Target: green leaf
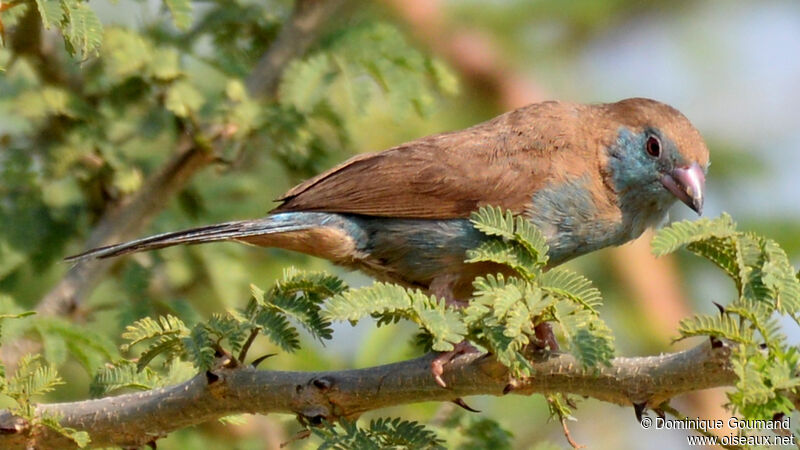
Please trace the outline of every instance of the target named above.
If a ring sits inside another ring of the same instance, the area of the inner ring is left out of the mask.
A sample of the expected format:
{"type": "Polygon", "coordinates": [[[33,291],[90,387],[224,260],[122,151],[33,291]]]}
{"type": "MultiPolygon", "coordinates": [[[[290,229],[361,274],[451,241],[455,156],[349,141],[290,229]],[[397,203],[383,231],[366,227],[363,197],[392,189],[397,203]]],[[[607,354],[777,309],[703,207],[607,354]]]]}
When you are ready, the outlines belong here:
{"type": "Polygon", "coordinates": [[[399,449],[418,449],[443,450],[442,442],[434,432],[429,430],[423,425],[416,422],[403,420],[399,418],[380,418],[370,421],[368,428],[358,427],[356,423],[345,420],[332,424],[327,422],[321,427],[316,427],[310,430],[316,435],[324,440],[319,449],[348,449],[352,448],[377,450],[386,448],[399,449]]]}
{"type": "Polygon", "coordinates": [[[547,262],[548,258],[547,254],[548,248],[546,240],[540,230],[523,217],[515,217],[511,211],[503,211],[500,207],[486,206],[471,214],[470,220],[477,230],[490,237],[495,237],[501,239],[490,239],[482,243],[476,248],[467,251],[467,262],[492,262],[511,267],[522,275],[530,278],[538,276],[539,271],[547,262]]]}
{"type": "Polygon", "coordinates": [[[798,313],[800,312],[800,281],[795,275],[795,270],[789,261],[788,257],[783,249],[774,240],[766,239],[764,245],[765,261],[762,268],[764,284],[768,287],[775,297],[777,310],[782,313],[788,314],[797,320],[798,313]]]}
{"type": "Polygon", "coordinates": [[[101,53],[106,70],[106,74],[116,83],[120,83],[130,77],[140,77],[148,66],[159,66],[169,64],[169,62],[160,60],[154,61],[154,56],[163,57],[159,54],[154,55],[152,45],[145,37],[130,30],[116,27],[110,27],[105,31],[104,44],[101,53]]]}
{"type": "Polygon", "coordinates": [[[93,378],[89,389],[90,397],[96,398],[104,397],[113,392],[122,389],[131,389],[143,391],[152,389],[162,385],[162,377],[148,367],[139,370],[136,364],[131,361],[123,360],[113,364],[109,364],[99,369],[93,378]]]}
{"type": "Polygon", "coordinates": [[[60,24],[64,16],[64,10],[62,7],[60,0],[36,0],[37,7],[43,24],[46,29],[50,29],[54,25],[60,24]]]}
{"type": "Polygon", "coordinates": [[[192,6],[190,0],[164,0],[164,1],[173,17],[173,20],[176,27],[182,30],[187,30],[190,26],[192,22],[192,6]]]}
{"type": "Polygon", "coordinates": [[[454,344],[462,341],[468,332],[465,325],[460,318],[460,313],[446,306],[444,301],[429,296],[418,290],[409,290],[397,285],[376,282],[371,286],[344,292],[331,298],[324,315],[331,320],[347,320],[355,322],[368,315],[379,316],[379,323],[393,322],[402,318],[414,321],[433,336],[433,349],[439,351],[451,351],[454,344]]]}
{"type": "Polygon", "coordinates": [[[137,369],[140,371],[144,370],[149,363],[158,356],[162,354],[168,354],[168,360],[181,351],[183,346],[182,338],[175,336],[164,336],[159,338],[144,351],[137,359],[137,369]]]}
{"type": "Polygon", "coordinates": [[[521,275],[527,277],[534,277],[538,274],[537,267],[537,260],[528,250],[515,242],[505,242],[498,240],[490,240],[482,242],[477,248],[468,250],[466,254],[468,263],[487,262],[491,262],[509,267],[521,275]]]}
{"type": "Polygon", "coordinates": [[[86,57],[98,51],[102,42],[103,36],[103,28],[100,21],[94,12],[86,3],[80,2],[64,2],[66,26],[63,31],[68,43],[68,50],[72,53],[79,56],[86,57]]]}
{"type": "Polygon", "coordinates": [[[456,412],[451,414],[444,422],[440,432],[446,440],[446,448],[456,448],[460,450],[475,450],[484,448],[498,450],[513,450],[513,434],[504,428],[496,421],[490,418],[478,415],[456,412]]]}
{"type": "Polygon", "coordinates": [[[709,238],[722,238],[734,235],[736,226],[729,214],[723,213],[720,217],[712,220],[706,218],[691,222],[687,221],[676,222],[658,231],[651,244],[652,252],[657,256],[661,256],[673,252],[682,246],[709,238]]]}
{"type": "Polygon", "coordinates": [[[191,84],[187,81],[184,80],[173,83],[167,91],[164,105],[166,109],[172,112],[179,117],[187,117],[198,111],[205,101],[203,95],[191,84]]]}
{"type": "Polygon", "coordinates": [[[65,427],[60,423],[61,417],[53,413],[45,412],[38,417],[39,422],[73,441],[78,448],[85,448],[91,441],[89,434],[85,431],[79,431],[69,427],[65,427]]]}
{"type": "Polygon", "coordinates": [[[285,69],[279,89],[279,97],[282,104],[294,106],[298,111],[306,113],[313,111],[321,102],[327,99],[329,88],[334,79],[335,74],[328,55],[323,53],[310,57],[305,60],[295,60],[285,69]]]}
{"type": "Polygon", "coordinates": [[[708,237],[702,240],[690,243],[686,248],[696,254],[709,260],[715,264],[728,274],[733,279],[738,281],[740,277],[739,265],[737,259],[737,248],[733,236],[721,237],[708,237]]]}
{"type": "MultiPolygon", "coordinates": [[[[17,319],[27,317],[37,313],[34,311],[27,311],[22,313],[12,314],[0,314],[0,337],[2,337],[2,325],[3,319],[17,319]]],[[[9,298],[10,303],[14,301],[9,298]]]]}
{"type": "Polygon", "coordinates": [[[261,328],[261,333],[268,337],[274,343],[285,351],[290,352],[297,351],[300,347],[299,335],[294,327],[292,327],[288,319],[277,311],[272,309],[262,309],[251,319],[253,323],[261,328]]]}
{"type": "Polygon", "coordinates": [[[176,49],[165,47],[160,47],[153,50],[151,59],[148,68],[150,75],[157,80],[166,81],[171,81],[183,75],[180,62],[180,55],[176,49]]]}
{"type": "Polygon", "coordinates": [[[188,335],[189,331],[180,319],[171,315],[160,316],[157,321],[149,317],[141,319],[126,327],[126,331],[121,336],[130,342],[122,347],[125,352],[135,344],[158,337],[167,336],[183,336],[188,335]]]}
{"type": "Polygon", "coordinates": [[[497,236],[509,240],[513,240],[515,236],[515,223],[512,211],[504,211],[502,208],[494,206],[486,206],[471,214],[470,219],[476,229],[489,236],[497,236]]]}
{"type": "Polygon", "coordinates": [[[225,346],[229,351],[238,352],[249,335],[250,329],[246,324],[230,315],[223,315],[215,313],[204,325],[209,334],[215,336],[217,342],[227,341],[228,345],[225,346]]]}
{"type": "Polygon", "coordinates": [[[428,64],[429,70],[435,81],[439,89],[446,94],[451,95],[457,95],[460,90],[459,81],[457,76],[442,60],[435,58],[430,60],[428,64]]]}
{"type": "Polygon", "coordinates": [[[7,390],[7,394],[19,402],[21,406],[27,406],[31,397],[41,395],[53,391],[57,385],[65,384],[53,366],[42,366],[38,355],[32,355],[28,354],[21,358],[16,372],[12,378],[8,381],[7,390]]]}
{"type": "Polygon", "coordinates": [[[599,317],[594,312],[574,303],[561,301],[555,304],[553,315],[555,322],[566,338],[567,348],[585,367],[593,367],[599,364],[610,365],[611,360],[614,356],[614,340],[611,331],[599,317]]]}
{"type": "Polygon", "coordinates": [[[567,269],[555,268],[542,274],[539,280],[541,289],[548,293],[572,300],[580,304],[585,308],[594,312],[602,303],[602,296],[599,290],[593,286],[591,281],[583,276],[567,269]]]}
{"type": "Polygon", "coordinates": [[[66,320],[50,317],[52,318],[42,318],[36,322],[35,327],[42,337],[48,361],[53,364],[60,364],[65,360],[67,350],[91,374],[106,361],[115,358],[117,354],[114,343],[107,337],[83,326],[78,326],[66,320]]]}
{"type": "Polygon", "coordinates": [[[398,285],[377,282],[367,287],[346,291],[330,299],[323,314],[331,320],[356,322],[362,318],[375,313],[387,312],[406,309],[410,307],[411,300],[408,291],[404,288],[398,285]]]}
{"type": "Polygon", "coordinates": [[[537,265],[545,265],[549,259],[547,253],[549,250],[546,239],[541,231],[528,220],[520,215],[515,218],[514,237],[516,241],[526,247],[530,253],[536,257],[537,265]]]}
{"type": "Polygon", "coordinates": [[[190,335],[181,339],[184,348],[188,359],[193,364],[200,370],[204,371],[210,369],[214,363],[215,353],[214,342],[211,338],[208,331],[202,323],[193,328],[190,335]]]}
{"type": "Polygon", "coordinates": [[[752,333],[740,327],[738,320],[725,313],[724,315],[699,315],[682,320],[679,324],[678,331],[680,334],[679,340],[694,336],[712,336],[746,344],[753,344],[752,333]]]}

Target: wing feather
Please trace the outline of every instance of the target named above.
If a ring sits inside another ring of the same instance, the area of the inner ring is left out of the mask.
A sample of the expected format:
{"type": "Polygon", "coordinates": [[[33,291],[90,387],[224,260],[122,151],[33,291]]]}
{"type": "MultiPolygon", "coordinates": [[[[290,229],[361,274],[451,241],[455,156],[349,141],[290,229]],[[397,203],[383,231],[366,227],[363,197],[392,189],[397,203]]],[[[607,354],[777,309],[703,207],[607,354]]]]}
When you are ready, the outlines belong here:
{"type": "Polygon", "coordinates": [[[381,152],[359,155],[293,188],[278,200],[283,203],[272,212],[297,211],[321,211],[389,217],[439,219],[464,218],[481,206],[492,204],[520,213],[527,207],[532,193],[559,175],[550,169],[554,161],[562,159],[555,154],[573,150],[578,104],[547,102],[528,106],[500,116],[492,120],[464,130],[426,137],[381,152]]]}

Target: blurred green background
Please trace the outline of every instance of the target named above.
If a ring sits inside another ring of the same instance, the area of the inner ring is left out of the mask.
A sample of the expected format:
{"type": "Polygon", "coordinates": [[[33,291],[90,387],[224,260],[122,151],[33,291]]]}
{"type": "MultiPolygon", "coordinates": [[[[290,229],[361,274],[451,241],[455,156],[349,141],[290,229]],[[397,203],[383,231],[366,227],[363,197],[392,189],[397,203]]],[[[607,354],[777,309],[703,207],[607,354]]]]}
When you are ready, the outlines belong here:
{"type": "MultiPolygon", "coordinates": [[[[545,99],[603,103],[636,96],[656,98],[679,108],[701,130],[712,152],[705,215],[714,217],[727,210],[742,226],[780,241],[796,265],[800,262],[800,112],[800,3],[789,1],[676,2],[672,1],[444,0],[350,2],[330,18],[304,58],[286,67],[276,98],[249,99],[242,82],[274,38],[293,7],[289,0],[193,2],[190,25],[180,30],[161,1],[90,1],[106,29],[99,55],[68,56],[56,31],[35,32],[37,15],[16,7],[3,12],[7,43],[0,53],[0,212],[0,306],[7,311],[33,309],[69,269],[62,257],[81,251],[98,220],[128,197],[177,152],[182,137],[218,126],[234,126],[237,134],[221,150],[220,161],[197,173],[139,235],[263,215],[290,186],[357,153],[384,149],[423,135],[466,127],[518,106],[545,99]]],[[[334,271],[356,287],[371,280],[307,256],[224,243],[172,249],[120,259],[71,318],[83,328],[117,340],[125,325],[145,315],[173,313],[189,322],[247,302],[250,283],[267,288],[287,265],[334,271]]],[[[669,344],[678,319],[690,311],[711,312],[734,295],[734,287],[709,265],[682,253],[674,260],[652,261],[643,242],[587,256],[569,264],[599,284],[607,303],[602,314],[614,330],[620,355],[645,355],[684,347],[669,344]]],[[[355,327],[342,323],[325,348],[307,337],[303,351],[272,357],[263,367],[277,369],[341,369],[395,362],[418,354],[410,344],[415,329],[407,324],[380,328],[366,321],[355,327]]],[[[593,448],[640,448],[645,441],[667,449],[685,446],[682,432],[642,431],[632,410],[589,400],[581,403],[571,427],[573,438],[593,448]]],[[[159,448],[275,448],[302,428],[291,416],[244,417],[237,425],[208,424],[177,432],[158,442],[159,448]]],[[[470,398],[468,403],[513,432],[513,448],[534,448],[542,442],[566,447],[559,424],[549,421],[543,397],[470,398]]],[[[68,384],[57,390],[51,400],[86,399],[92,368],[102,362],[95,354],[81,359],[35,328],[15,322],[4,329],[4,345],[24,335],[44,338],[45,357],[56,360],[68,384]]],[[[426,422],[452,413],[451,406],[429,403],[376,411],[367,417],[397,415],[426,422]]],[[[719,414],[724,397],[713,392],[679,400],[678,405],[689,417],[719,414]]],[[[692,218],[690,210],[676,205],[671,218],[692,218]]],[[[252,354],[277,351],[260,341],[252,354]]],[[[291,447],[314,446],[314,440],[291,443],[291,447]]]]}

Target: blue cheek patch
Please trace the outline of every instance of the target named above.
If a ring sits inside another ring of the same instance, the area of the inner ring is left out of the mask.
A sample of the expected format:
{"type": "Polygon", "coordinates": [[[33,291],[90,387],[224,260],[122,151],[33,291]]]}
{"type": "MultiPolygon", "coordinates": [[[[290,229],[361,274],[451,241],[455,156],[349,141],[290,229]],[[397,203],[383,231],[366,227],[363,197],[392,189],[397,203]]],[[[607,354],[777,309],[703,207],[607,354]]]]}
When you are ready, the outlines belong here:
{"type": "Polygon", "coordinates": [[[646,138],[646,133],[635,134],[625,127],[621,127],[618,131],[617,141],[608,149],[609,159],[609,168],[613,176],[614,188],[619,192],[623,192],[641,183],[642,179],[648,179],[656,169],[655,164],[649,158],[643,150],[646,138]]]}

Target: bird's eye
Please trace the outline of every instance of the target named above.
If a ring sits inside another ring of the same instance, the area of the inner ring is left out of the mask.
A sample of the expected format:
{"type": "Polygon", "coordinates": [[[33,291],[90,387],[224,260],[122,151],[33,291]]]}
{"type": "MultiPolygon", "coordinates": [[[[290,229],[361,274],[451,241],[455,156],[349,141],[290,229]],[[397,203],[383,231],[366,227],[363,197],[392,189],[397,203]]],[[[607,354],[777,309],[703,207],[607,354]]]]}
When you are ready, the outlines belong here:
{"type": "Polygon", "coordinates": [[[657,158],[661,155],[661,143],[657,136],[649,136],[646,142],[646,150],[648,154],[652,157],[657,158]]]}

